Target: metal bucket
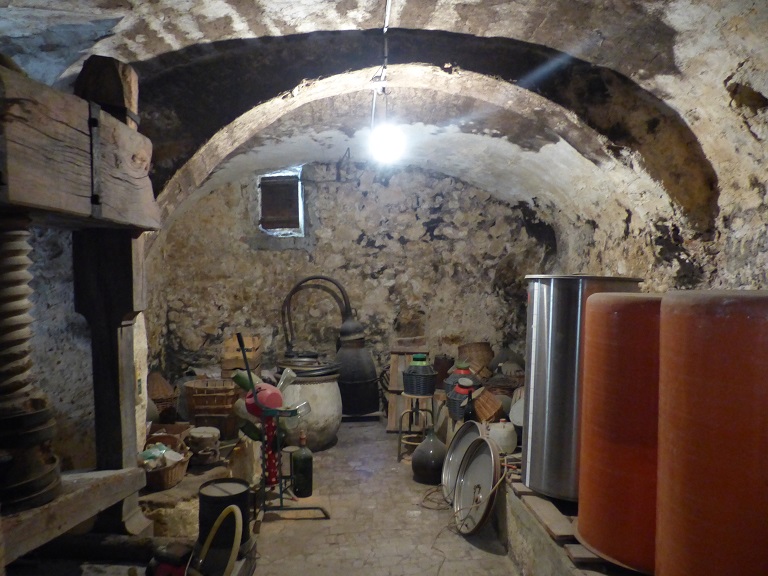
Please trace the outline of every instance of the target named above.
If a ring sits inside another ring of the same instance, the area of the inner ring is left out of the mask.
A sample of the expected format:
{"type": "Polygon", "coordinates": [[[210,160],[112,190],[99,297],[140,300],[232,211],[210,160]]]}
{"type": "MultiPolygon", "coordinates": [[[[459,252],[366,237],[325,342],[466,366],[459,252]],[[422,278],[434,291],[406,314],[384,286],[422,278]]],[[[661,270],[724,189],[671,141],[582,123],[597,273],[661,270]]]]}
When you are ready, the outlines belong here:
{"type": "Polygon", "coordinates": [[[533,275],[525,277],[529,281],[526,350],[526,393],[523,435],[523,481],[529,488],[547,496],[572,501],[578,500],[580,391],[582,377],[583,333],[586,300],[591,294],[599,292],[638,292],[641,278],[633,278],[569,275],[533,275]]]}

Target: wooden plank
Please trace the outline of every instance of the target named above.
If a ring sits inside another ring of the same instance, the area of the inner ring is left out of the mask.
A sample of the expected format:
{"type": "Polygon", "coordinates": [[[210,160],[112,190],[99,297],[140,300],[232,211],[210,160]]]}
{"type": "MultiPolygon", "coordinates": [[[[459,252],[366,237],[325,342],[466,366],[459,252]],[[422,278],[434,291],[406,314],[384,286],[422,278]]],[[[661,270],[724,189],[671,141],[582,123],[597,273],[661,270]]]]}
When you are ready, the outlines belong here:
{"type": "Polygon", "coordinates": [[[557,509],[552,502],[537,496],[521,496],[522,501],[539,521],[554,540],[559,543],[569,542],[575,538],[575,532],[572,522],[557,509]]]}
{"type": "Polygon", "coordinates": [[[588,565],[603,564],[605,560],[593,553],[581,544],[565,544],[564,548],[567,555],[575,565],[580,566],[588,565]]]}
{"type": "Polygon", "coordinates": [[[513,492],[519,497],[531,495],[535,495],[535,492],[529,488],[521,482],[513,482],[512,485],[513,492]]]}
{"type": "Polygon", "coordinates": [[[103,111],[98,114],[99,150],[96,165],[100,183],[100,204],[92,205],[91,188],[91,134],[89,126],[89,104],[80,97],[59,92],[13,71],[0,67],[0,205],[14,206],[34,211],[53,212],[92,226],[131,226],[144,230],[155,230],[161,227],[159,206],[155,202],[148,174],[152,152],[151,141],[103,111]]]}
{"type": "Polygon", "coordinates": [[[137,451],[135,427],[135,381],[132,327],[136,315],[145,308],[145,284],[143,258],[143,235],[135,239],[129,230],[106,230],[90,229],[74,232],[73,237],[73,258],[75,310],[86,318],[91,329],[97,456],[97,466],[101,469],[117,469],[134,466],[137,451]]]}
{"type": "Polygon", "coordinates": [[[60,535],[112,505],[135,493],[145,485],[145,472],[137,467],[123,470],[70,473],[62,473],[62,494],[53,501],[40,507],[3,517],[2,531],[6,546],[5,564],[9,563],[60,535]]]}
{"type": "Polygon", "coordinates": [[[394,353],[390,352],[390,370],[389,389],[395,391],[402,391],[404,388],[402,374],[408,367],[412,360],[412,354],[404,353],[394,353]]]}

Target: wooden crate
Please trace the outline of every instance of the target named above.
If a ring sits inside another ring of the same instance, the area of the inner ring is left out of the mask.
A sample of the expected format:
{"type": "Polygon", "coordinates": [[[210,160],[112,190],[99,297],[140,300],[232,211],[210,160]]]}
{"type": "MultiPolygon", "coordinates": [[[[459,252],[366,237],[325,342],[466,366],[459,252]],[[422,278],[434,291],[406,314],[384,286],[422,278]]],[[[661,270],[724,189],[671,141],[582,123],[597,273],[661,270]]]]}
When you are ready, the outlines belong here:
{"type": "MultiPolygon", "coordinates": [[[[221,370],[245,369],[245,365],[241,349],[235,335],[224,342],[221,360],[221,370]]],[[[261,338],[258,336],[244,336],[243,339],[249,366],[253,371],[255,366],[261,365],[262,348],[261,350],[261,338]]]]}
{"type": "Polygon", "coordinates": [[[189,381],[184,384],[188,410],[190,415],[201,414],[230,414],[236,401],[240,396],[239,392],[240,388],[231,380],[223,379],[197,379],[189,381]]]}

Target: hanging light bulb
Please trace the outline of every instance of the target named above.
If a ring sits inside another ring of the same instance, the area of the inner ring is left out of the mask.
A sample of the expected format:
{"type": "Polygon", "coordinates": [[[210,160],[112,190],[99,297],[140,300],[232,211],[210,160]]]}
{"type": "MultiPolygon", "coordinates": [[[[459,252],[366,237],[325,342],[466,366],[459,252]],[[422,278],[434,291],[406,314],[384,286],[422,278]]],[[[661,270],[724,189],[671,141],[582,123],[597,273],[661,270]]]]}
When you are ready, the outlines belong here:
{"type": "Polygon", "coordinates": [[[386,5],[384,25],[382,30],[384,43],[384,59],[382,65],[371,80],[371,87],[373,91],[371,118],[371,132],[369,142],[369,152],[374,161],[381,164],[392,164],[398,161],[403,156],[406,144],[405,135],[400,126],[392,124],[387,121],[387,97],[388,93],[387,84],[388,48],[387,34],[391,9],[391,0],[386,0],[386,5]],[[377,96],[382,96],[384,100],[384,107],[377,120],[377,96]]]}
{"type": "Polygon", "coordinates": [[[373,159],[377,162],[383,164],[391,164],[397,162],[403,155],[405,147],[405,136],[402,130],[399,126],[385,122],[374,126],[371,133],[369,143],[369,151],[373,159]]]}

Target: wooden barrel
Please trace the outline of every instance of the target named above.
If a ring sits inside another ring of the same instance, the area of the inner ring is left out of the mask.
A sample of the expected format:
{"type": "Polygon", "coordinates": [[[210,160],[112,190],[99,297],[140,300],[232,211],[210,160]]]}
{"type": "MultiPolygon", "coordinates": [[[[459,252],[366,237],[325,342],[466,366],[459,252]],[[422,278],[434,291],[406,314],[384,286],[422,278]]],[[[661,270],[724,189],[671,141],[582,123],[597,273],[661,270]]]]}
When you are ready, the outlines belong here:
{"type": "Polygon", "coordinates": [[[588,297],[586,305],[584,367],[582,390],[578,533],[579,540],[595,553],[611,561],[645,573],[654,571],[658,402],[659,333],[661,295],[622,293],[599,293],[588,297]]]}
{"type": "Polygon", "coordinates": [[[689,291],[671,293],[663,298],[661,312],[661,332],[656,574],[660,576],[766,576],[768,570],[768,369],[768,291],[689,291]]]}

